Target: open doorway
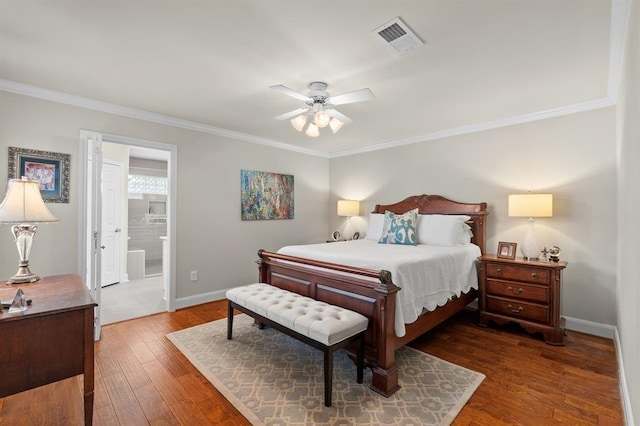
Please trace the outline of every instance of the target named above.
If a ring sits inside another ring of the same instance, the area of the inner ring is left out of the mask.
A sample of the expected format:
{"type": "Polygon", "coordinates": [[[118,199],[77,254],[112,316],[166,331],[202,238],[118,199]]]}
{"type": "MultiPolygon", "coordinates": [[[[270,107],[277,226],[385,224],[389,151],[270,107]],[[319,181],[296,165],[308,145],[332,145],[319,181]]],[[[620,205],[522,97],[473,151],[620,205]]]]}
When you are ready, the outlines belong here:
{"type": "Polygon", "coordinates": [[[102,298],[100,317],[103,325],[166,311],[165,283],[163,273],[163,246],[167,238],[168,165],[170,153],[155,149],[103,142],[102,148],[103,154],[102,172],[103,180],[102,234],[104,246],[102,260],[102,298]],[[121,156],[123,151],[127,158],[118,158],[125,166],[120,168],[112,164],[118,161],[111,157],[121,156]],[[122,253],[108,246],[114,238],[121,238],[119,242],[110,245],[121,248],[122,253]],[[113,270],[120,270],[119,279],[115,279],[113,270]],[[119,181],[124,181],[125,185],[118,186],[119,181]],[[119,191],[113,187],[125,189],[119,191]]]}
{"type": "Polygon", "coordinates": [[[91,132],[81,131],[80,140],[84,159],[83,224],[83,255],[81,259],[81,271],[94,298],[99,305],[96,311],[96,338],[99,338],[101,325],[175,309],[175,194],[175,175],[177,147],[170,145],[91,132]]]}

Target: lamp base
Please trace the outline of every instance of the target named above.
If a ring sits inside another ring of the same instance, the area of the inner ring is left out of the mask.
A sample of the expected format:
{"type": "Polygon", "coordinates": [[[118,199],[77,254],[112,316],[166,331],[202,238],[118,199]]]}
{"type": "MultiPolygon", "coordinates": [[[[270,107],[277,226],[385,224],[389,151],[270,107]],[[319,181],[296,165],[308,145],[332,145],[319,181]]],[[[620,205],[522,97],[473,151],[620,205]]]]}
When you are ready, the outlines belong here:
{"type": "Polygon", "coordinates": [[[524,260],[531,261],[535,261],[539,260],[539,256],[541,251],[538,244],[534,228],[535,219],[529,217],[528,222],[527,232],[525,234],[523,243],[521,246],[521,250],[524,260]]]}
{"type": "Polygon", "coordinates": [[[15,284],[32,283],[38,281],[40,277],[32,273],[29,269],[28,262],[25,264],[20,263],[17,273],[8,280],[6,284],[15,284]]]}

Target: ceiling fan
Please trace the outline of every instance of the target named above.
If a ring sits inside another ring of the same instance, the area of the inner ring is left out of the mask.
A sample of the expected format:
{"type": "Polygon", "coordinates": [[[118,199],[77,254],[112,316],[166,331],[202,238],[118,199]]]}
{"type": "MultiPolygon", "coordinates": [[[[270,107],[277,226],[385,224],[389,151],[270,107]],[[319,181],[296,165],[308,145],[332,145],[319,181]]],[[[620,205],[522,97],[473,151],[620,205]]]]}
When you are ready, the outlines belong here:
{"type": "Polygon", "coordinates": [[[333,97],[326,91],[328,85],[323,82],[313,82],[308,85],[309,91],[306,95],[297,92],[283,85],[273,85],[269,88],[304,102],[306,106],[275,117],[276,120],[285,120],[289,119],[292,126],[297,130],[302,132],[306,125],[306,134],[311,137],[315,137],[319,136],[319,128],[330,127],[333,133],[337,133],[344,124],[354,122],[351,119],[333,108],[334,106],[352,103],[368,101],[374,98],[372,91],[368,87],[333,97]]]}

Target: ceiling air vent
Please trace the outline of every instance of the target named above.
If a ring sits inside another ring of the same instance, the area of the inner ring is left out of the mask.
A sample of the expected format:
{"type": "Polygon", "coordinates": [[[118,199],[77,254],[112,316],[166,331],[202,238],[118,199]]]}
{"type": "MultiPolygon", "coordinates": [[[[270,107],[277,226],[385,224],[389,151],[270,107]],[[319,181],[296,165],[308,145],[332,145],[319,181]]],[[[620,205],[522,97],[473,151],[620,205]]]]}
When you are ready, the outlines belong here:
{"type": "Polygon", "coordinates": [[[371,31],[372,33],[384,43],[389,46],[400,55],[403,55],[416,48],[424,44],[415,33],[413,33],[399,17],[371,31]]]}

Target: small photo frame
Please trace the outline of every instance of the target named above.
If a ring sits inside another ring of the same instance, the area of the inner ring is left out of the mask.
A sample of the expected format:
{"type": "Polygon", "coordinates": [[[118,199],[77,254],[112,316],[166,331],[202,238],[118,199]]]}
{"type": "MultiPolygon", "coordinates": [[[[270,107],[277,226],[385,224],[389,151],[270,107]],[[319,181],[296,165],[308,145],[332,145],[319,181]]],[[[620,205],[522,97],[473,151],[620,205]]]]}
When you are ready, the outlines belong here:
{"type": "Polygon", "coordinates": [[[19,179],[24,176],[31,180],[39,182],[42,196],[44,201],[50,203],[69,203],[70,161],[70,154],[59,153],[26,149],[13,147],[9,147],[8,170],[8,179],[19,179]]]}
{"type": "Polygon", "coordinates": [[[499,242],[498,246],[497,257],[500,258],[514,260],[516,256],[517,243],[513,242],[499,242]]]}
{"type": "Polygon", "coordinates": [[[354,240],[358,240],[360,238],[360,234],[359,232],[355,232],[353,235],[352,239],[354,240]]]}
{"type": "Polygon", "coordinates": [[[336,241],[340,240],[341,234],[338,230],[337,230],[333,232],[332,237],[334,241],[336,241]]]}

